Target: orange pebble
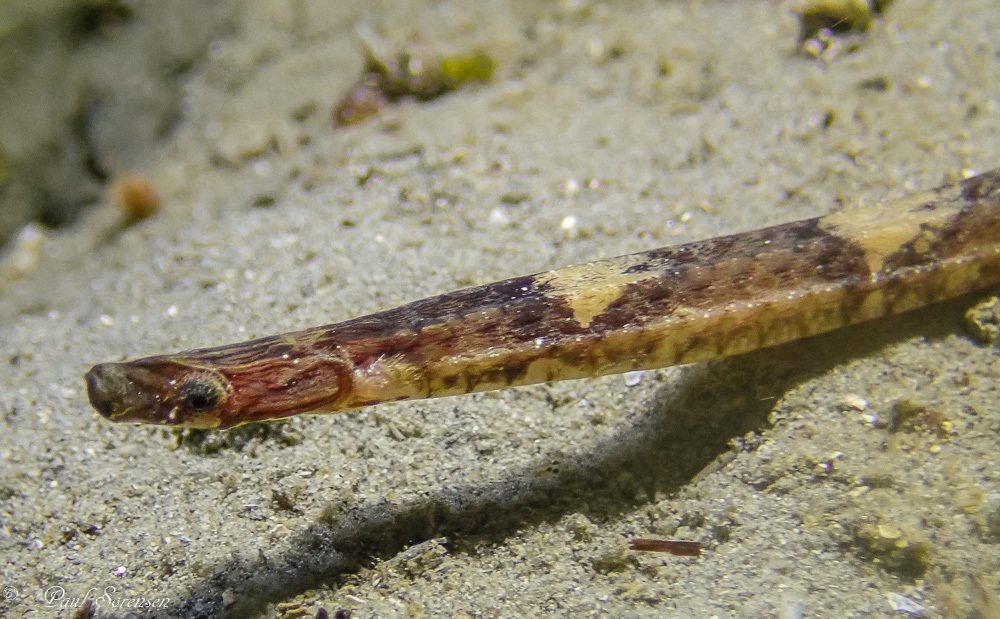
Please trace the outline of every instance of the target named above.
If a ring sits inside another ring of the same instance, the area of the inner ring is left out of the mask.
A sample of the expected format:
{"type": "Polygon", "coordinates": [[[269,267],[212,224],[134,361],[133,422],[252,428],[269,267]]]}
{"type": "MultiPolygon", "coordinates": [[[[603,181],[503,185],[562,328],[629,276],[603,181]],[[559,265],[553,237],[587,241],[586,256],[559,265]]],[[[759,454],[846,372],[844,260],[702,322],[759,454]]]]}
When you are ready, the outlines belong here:
{"type": "Polygon", "coordinates": [[[137,174],[131,174],[117,178],[112,184],[111,193],[113,202],[130,217],[137,219],[144,219],[153,215],[160,209],[160,198],[150,181],[144,176],[137,174]]]}
{"type": "Polygon", "coordinates": [[[376,87],[367,84],[363,84],[358,86],[341,100],[333,110],[331,114],[334,128],[360,124],[379,113],[387,104],[386,96],[376,87]]]}

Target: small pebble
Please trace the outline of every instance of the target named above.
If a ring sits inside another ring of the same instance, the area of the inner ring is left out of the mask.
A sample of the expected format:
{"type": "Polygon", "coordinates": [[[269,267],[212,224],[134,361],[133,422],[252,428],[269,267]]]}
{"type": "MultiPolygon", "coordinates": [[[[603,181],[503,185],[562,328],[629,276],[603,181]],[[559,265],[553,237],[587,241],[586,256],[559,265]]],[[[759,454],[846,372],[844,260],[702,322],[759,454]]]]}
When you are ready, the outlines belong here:
{"type": "Polygon", "coordinates": [[[129,217],[135,219],[145,219],[155,214],[160,209],[160,198],[152,184],[145,176],[133,174],[117,178],[112,184],[111,189],[112,201],[129,217]]]}
{"type": "Polygon", "coordinates": [[[641,381],[643,377],[644,373],[643,371],[633,371],[627,372],[624,376],[625,384],[630,387],[638,385],[641,381]]]}
{"type": "Polygon", "coordinates": [[[855,394],[849,394],[843,399],[842,406],[847,410],[852,410],[861,411],[868,408],[869,404],[865,399],[855,394]]]}
{"type": "Polygon", "coordinates": [[[898,593],[891,592],[886,594],[887,601],[894,612],[899,613],[919,616],[926,613],[925,607],[898,593]]]}

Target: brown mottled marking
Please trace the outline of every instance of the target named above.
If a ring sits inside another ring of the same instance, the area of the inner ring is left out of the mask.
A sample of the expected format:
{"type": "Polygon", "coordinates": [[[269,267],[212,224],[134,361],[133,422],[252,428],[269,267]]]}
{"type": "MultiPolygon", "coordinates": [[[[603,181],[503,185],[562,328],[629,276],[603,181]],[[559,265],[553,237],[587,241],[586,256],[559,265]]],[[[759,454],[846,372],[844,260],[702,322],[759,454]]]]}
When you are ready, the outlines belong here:
{"type": "Polygon", "coordinates": [[[90,402],[107,419],[118,421],[219,428],[311,412],[336,412],[382,402],[442,396],[694,362],[770,346],[932,303],[1000,282],[1000,168],[957,183],[882,204],[737,234],[520,277],[448,293],[346,322],[220,347],[95,366],[85,375],[90,402]]]}

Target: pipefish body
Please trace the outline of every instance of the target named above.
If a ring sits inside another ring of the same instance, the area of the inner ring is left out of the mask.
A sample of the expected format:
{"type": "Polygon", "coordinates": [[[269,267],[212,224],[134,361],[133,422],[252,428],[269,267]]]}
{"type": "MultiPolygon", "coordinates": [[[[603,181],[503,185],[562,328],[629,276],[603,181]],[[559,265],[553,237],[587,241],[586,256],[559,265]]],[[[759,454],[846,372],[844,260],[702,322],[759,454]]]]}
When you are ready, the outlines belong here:
{"type": "Polygon", "coordinates": [[[436,397],[690,363],[767,347],[916,308],[1000,283],[1000,168],[957,182],[888,202],[746,232],[524,276],[439,295],[352,320],[236,344],[94,366],[85,376],[90,404],[108,420],[204,428],[223,428],[306,413],[333,413],[384,402],[436,397]]]}

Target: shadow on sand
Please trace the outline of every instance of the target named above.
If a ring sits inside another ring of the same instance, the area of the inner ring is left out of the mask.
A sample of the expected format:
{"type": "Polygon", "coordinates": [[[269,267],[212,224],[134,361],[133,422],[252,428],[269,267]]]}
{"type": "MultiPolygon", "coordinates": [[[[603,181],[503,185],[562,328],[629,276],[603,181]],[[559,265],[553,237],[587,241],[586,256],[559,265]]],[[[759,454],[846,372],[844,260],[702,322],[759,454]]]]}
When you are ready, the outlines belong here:
{"type": "Polygon", "coordinates": [[[443,488],[409,504],[384,503],[350,511],[328,526],[314,522],[295,534],[288,550],[262,561],[257,557],[237,557],[215,567],[213,575],[192,587],[187,598],[170,610],[187,617],[253,617],[270,604],[281,602],[324,584],[335,587],[343,578],[376,561],[389,559],[414,543],[445,536],[450,554],[467,552],[485,544],[499,544],[518,531],[580,512],[598,523],[653,500],[657,493],[674,493],[731,448],[730,440],[768,427],[768,416],[776,402],[791,388],[850,359],[875,354],[885,346],[915,337],[938,338],[960,331],[959,319],[980,294],[906,314],[755,352],[693,366],[680,379],[661,388],[650,403],[648,412],[626,431],[606,441],[581,458],[564,460],[554,472],[548,461],[509,474],[504,480],[477,486],[443,488]],[[229,590],[237,594],[236,602],[224,608],[221,592],[229,590]]]}

